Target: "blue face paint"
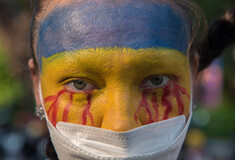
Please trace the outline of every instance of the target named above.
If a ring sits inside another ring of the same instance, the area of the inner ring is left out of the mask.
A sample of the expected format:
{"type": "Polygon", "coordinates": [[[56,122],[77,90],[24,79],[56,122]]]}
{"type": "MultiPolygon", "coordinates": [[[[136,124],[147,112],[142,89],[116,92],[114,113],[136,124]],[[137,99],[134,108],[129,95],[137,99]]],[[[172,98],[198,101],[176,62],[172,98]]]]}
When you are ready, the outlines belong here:
{"type": "Polygon", "coordinates": [[[148,2],[150,1],[135,0],[123,2],[107,1],[99,2],[92,0],[88,0],[81,2],[75,2],[60,8],[57,8],[49,14],[41,24],[38,31],[37,52],[39,58],[39,62],[41,65],[41,57],[49,57],[54,54],[66,51],[72,51],[86,48],[107,47],[115,47],[115,46],[135,49],[159,47],[175,49],[185,53],[187,49],[189,41],[189,33],[187,23],[180,13],[177,12],[167,4],[148,2]]]}

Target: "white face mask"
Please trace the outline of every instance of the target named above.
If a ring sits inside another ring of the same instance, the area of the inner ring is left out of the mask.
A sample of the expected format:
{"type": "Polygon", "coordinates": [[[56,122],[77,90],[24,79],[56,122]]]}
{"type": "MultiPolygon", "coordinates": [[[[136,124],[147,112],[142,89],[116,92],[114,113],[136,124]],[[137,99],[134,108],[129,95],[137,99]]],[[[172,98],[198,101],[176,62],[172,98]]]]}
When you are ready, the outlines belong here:
{"type": "MultiPolygon", "coordinates": [[[[191,112],[187,121],[184,115],[163,121],[154,123],[140,127],[134,129],[129,131],[123,132],[116,132],[104,129],[93,127],[81,125],[62,122],[58,122],[56,128],[51,124],[46,115],[46,119],[48,126],[52,142],[54,146],[58,156],[59,160],[91,160],[95,159],[106,160],[112,159],[143,160],[175,160],[178,156],[180,150],[185,138],[191,118],[192,114],[191,112]]],[[[43,102],[41,92],[40,93],[41,102],[43,102]]]]}

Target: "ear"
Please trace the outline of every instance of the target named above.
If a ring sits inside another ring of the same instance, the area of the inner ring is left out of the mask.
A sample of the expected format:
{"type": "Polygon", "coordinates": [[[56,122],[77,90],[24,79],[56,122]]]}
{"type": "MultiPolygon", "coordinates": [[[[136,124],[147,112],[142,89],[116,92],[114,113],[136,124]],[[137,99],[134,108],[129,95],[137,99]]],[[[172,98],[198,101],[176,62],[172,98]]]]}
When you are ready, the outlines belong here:
{"type": "Polygon", "coordinates": [[[197,78],[199,65],[200,63],[200,57],[198,53],[199,52],[194,52],[194,54],[189,58],[191,59],[190,62],[191,62],[190,64],[191,68],[191,72],[193,83],[193,88],[195,88],[197,78]]]}
{"type": "MultiPolygon", "coordinates": [[[[190,62],[191,70],[192,86],[193,96],[192,94],[193,98],[193,100],[194,102],[196,97],[196,99],[198,98],[193,95],[196,95],[197,91],[197,81],[199,72],[198,70],[200,62],[200,57],[198,53],[198,52],[195,51],[193,55],[192,54],[190,62]]],[[[194,109],[194,108],[195,107],[191,108],[194,109]]]]}
{"type": "Polygon", "coordinates": [[[31,78],[33,83],[34,94],[36,102],[37,107],[41,106],[42,105],[40,101],[39,86],[39,74],[37,70],[36,66],[33,59],[31,59],[33,58],[29,59],[28,64],[29,69],[31,78]]]}
{"type": "Polygon", "coordinates": [[[194,52],[193,57],[191,60],[191,68],[192,74],[194,77],[192,78],[196,78],[197,74],[198,74],[198,70],[200,62],[200,57],[198,53],[199,52],[194,52]]]}

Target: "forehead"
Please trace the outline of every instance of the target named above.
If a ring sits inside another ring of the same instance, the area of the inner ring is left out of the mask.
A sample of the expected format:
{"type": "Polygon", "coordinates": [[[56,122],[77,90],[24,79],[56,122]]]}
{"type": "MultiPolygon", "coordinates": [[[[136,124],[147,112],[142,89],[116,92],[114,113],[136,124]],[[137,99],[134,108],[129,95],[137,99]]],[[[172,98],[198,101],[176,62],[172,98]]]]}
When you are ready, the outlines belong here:
{"type": "Polygon", "coordinates": [[[186,52],[189,40],[189,33],[186,20],[183,17],[181,13],[176,11],[169,4],[157,2],[155,3],[149,1],[137,0],[122,1],[104,0],[100,1],[96,0],[87,0],[82,2],[72,1],[62,6],[56,7],[48,14],[40,24],[37,37],[37,53],[40,62],[42,57],[49,57],[54,54],[66,51],[72,51],[86,48],[107,47],[121,47],[137,49],[159,47],[174,49],[178,50],[182,52],[186,52]]]}

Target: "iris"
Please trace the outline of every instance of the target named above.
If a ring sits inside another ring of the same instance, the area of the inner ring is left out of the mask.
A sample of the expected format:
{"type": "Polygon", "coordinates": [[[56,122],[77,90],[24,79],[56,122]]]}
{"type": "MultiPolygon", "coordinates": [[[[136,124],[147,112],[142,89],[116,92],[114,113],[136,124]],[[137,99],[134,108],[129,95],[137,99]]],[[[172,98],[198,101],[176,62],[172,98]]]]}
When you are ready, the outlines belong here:
{"type": "Polygon", "coordinates": [[[72,83],[74,83],[74,87],[77,89],[81,90],[85,88],[87,84],[84,80],[77,80],[72,83]]]}
{"type": "Polygon", "coordinates": [[[165,79],[161,76],[155,76],[153,77],[149,80],[153,83],[152,84],[156,85],[160,85],[163,81],[165,79]]]}

